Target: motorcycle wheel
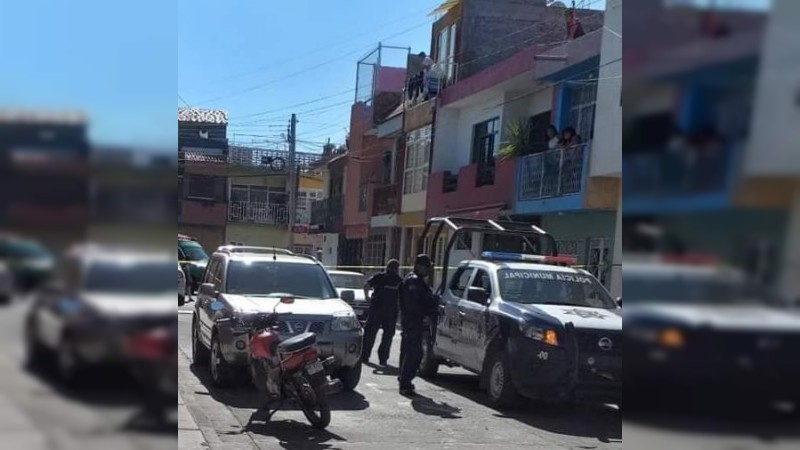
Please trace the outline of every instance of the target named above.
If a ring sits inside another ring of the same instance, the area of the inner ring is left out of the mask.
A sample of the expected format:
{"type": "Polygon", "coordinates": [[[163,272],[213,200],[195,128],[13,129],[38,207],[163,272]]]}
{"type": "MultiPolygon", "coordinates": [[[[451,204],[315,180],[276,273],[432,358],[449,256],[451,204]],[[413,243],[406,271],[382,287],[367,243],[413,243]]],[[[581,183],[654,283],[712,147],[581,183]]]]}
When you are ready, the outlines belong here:
{"type": "Polygon", "coordinates": [[[326,392],[322,386],[315,389],[311,386],[307,380],[303,379],[299,386],[297,386],[297,391],[303,412],[313,427],[320,429],[324,429],[330,424],[331,418],[331,411],[326,392]]]}

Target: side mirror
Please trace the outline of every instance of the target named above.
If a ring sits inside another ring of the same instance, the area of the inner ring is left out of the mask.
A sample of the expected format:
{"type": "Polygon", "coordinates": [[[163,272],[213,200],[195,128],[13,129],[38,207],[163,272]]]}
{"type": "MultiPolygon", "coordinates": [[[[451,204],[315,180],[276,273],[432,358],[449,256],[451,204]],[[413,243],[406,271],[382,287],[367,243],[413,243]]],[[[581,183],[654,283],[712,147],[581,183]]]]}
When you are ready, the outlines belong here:
{"type": "Polygon", "coordinates": [[[616,298],[616,301],[619,307],[622,307],[622,298],[621,296],[616,298]]]}
{"type": "Polygon", "coordinates": [[[467,299],[473,302],[484,305],[488,303],[489,297],[488,293],[484,288],[478,287],[469,287],[467,293],[467,299]]]}
{"type": "Polygon", "coordinates": [[[213,283],[204,283],[200,285],[198,292],[202,295],[214,298],[217,298],[219,294],[219,291],[217,291],[213,283]]]}
{"type": "Polygon", "coordinates": [[[354,291],[350,290],[346,290],[342,292],[340,296],[343,301],[350,303],[355,301],[355,295],[354,291]]]}

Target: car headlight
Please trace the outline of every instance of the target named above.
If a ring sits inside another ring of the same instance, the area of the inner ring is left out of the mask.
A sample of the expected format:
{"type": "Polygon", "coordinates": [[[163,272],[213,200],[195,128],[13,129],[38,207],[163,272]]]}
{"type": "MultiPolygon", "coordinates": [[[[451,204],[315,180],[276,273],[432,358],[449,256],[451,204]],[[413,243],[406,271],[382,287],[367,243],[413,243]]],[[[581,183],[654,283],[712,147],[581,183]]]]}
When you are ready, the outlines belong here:
{"type": "Polygon", "coordinates": [[[553,329],[543,328],[524,324],[519,327],[521,332],[524,337],[542,342],[554,346],[558,346],[558,340],[556,331],[553,329]]]}
{"type": "Polygon", "coordinates": [[[361,325],[356,316],[351,312],[335,314],[331,323],[331,331],[351,331],[359,329],[361,325]]]}
{"type": "Polygon", "coordinates": [[[666,328],[654,327],[631,327],[630,329],[626,329],[626,333],[632,338],[638,341],[648,344],[654,344],[668,348],[682,348],[685,344],[685,335],[680,329],[671,327],[666,328]]]}
{"type": "Polygon", "coordinates": [[[685,342],[684,334],[680,330],[673,328],[663,329],[659,334],[658,339],[658,343],[664,347],[673,348],[680,348],[684,346],[685,342]]]}

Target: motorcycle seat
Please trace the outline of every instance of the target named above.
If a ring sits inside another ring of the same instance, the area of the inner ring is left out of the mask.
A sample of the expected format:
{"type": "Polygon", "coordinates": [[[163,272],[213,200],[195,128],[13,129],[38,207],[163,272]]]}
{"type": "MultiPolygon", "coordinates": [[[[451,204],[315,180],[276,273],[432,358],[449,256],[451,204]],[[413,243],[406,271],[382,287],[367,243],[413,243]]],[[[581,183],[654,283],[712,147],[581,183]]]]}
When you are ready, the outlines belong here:
{"type": "Polygon", "coordinates": [[[282,341],[278,345],[278,351],[284,353],[290,353],[298,351],[310,346],[316,343],[316,334],[311,332],[306,332],[282,341]]]}

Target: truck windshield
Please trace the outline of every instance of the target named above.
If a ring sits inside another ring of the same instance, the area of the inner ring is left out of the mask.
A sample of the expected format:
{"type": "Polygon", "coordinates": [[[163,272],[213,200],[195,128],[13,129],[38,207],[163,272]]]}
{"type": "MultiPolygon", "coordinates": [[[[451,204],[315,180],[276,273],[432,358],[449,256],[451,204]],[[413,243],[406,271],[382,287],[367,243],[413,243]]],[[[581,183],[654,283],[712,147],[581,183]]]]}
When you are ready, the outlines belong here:
{"type": "Polygon", "coordinates": [[[326,299],[338,297],[326,275],[325,270],[314,264],[294,263],[267,261],[234,260],[229,263],[226,291],[231,294],[256,296],[260,295],[267,296],[273,294],[288,294],[300,298],[307,298],[326,299]]]}
{"type": "Polygon", "coordinates": [[[200,244],[194,241],[182,241],[180,244],[181,249],[184,253],[187,260],[192,261],[206,261],[208,258],[208,256],[200,244]]]}
{"type": "Polygon", "coordinates": [[[616,309],[616,304],[602,285],[593,276],[577,273],[566,273],[550,271],[523,269],[500,269],[498,275],[501,295],[504,301],[525,304],[551,304],[566,305],[612,309],[616,309]]]}
{"type": "Polygon", "coordinates": [[[160,262],[145,262],[133,264],[116,264],[104,261],[91,264],[86,275],[84,289],[88,292],[97,292],[127,294],[157,294],[175,292],[175,282],[173,273],[174,262],[170,261],[160,262]]]}
{"type": "Polygon", "coordinates": [[[358,274],[342,274],[332,273],[330,275],[332,280],[334,284],[337,288],[346,289],[362,289],[366,283],[366,279],[364,275],[358,274]]]}

